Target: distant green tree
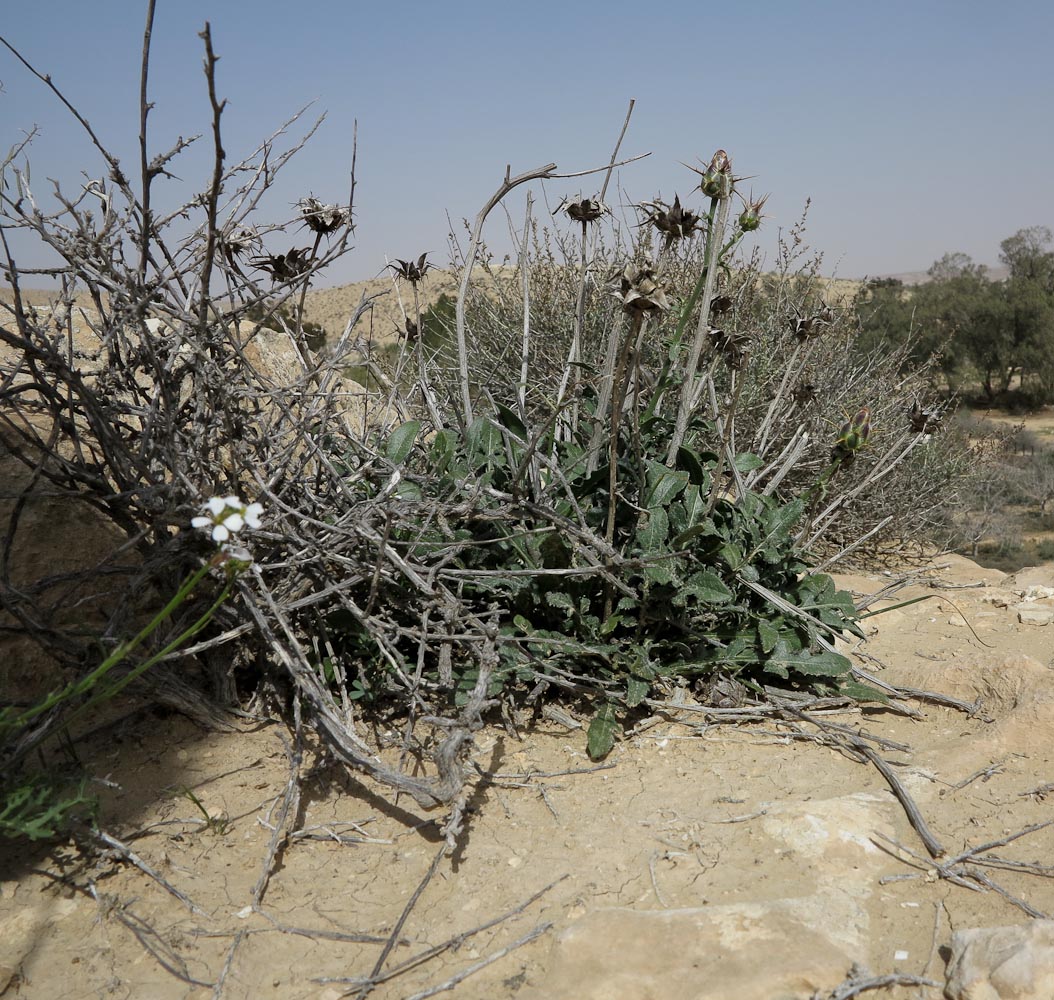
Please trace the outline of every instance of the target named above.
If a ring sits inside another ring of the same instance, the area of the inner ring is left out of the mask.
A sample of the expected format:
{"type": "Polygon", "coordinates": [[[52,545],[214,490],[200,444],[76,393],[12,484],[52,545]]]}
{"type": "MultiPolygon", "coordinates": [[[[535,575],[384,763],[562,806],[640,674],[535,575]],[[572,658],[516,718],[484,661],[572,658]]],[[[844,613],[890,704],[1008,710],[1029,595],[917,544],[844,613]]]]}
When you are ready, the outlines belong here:
{"type": "Polygon", "coordinates": [[[1007,394],[1019,378],[1018,398],[1030,404],[1054,401],[1054,253],[1050,249],[1054,236],[1047,227],[1037,226],[1021,230],[1002,242],[1000,258],[1010,272],[1006,281],[990,281],[986,268],[962,253],[947,253],[928,269],[929,281],[909,289],[893,278],[869,282],[858,295],[856,305],[866,348],[911,341],[911,363],[935,355],[951,389],[978,382],[989,402],[1007,394]]]}

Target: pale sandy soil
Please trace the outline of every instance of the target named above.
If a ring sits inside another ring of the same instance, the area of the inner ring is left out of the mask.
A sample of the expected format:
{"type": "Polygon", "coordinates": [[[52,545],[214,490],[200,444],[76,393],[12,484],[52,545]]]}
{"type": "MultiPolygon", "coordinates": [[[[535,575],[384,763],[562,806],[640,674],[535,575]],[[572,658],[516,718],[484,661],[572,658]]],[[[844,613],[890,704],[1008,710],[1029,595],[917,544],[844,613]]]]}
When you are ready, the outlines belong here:
{"type": "MultiPolygon", "coordinates": [[[[309,751],[297,838],[284,850],[258,910],[251,907],[286,778],[288,734],[279,725],[225,734],[202,732],[181,717],[147,713],[114,725],[81,751],[91,771],[105,780],[103,825],[189,898],[183,904],[134,867],[112,860],[84,862],[75,849],[4,849],[0,862],[0,964],[11,977],[4,997],[272,997],[335,1000],[347,987],[319,980],[369,975],[383,945],[354,935],[387,936],[437,853],[437,821],[407,800],[394,803],[309,751]],[[206,984],[217,982],[236,943],[221,989],[186,984],[164,966],[206,984]],[[187,790],[219,821],[208,829],[187,790]]],[[[472,759],[495,780],[475,786],[470,824],[454,857],[443,860],[405,925],[387,968],[517,908],[557,879],[555,886],[515,916],[375,988],[376,998],[407,998],[447,979],[545,923],[552,928],[464,981],[451,995],[462,998],[563,996],[551,975],[566,966],[556,935],[611,906],[649,912],[757,901],[767,907],[814,890],[826,866],[847,863],[782,843],[766,817],[790,810],[823,811],[824,804],[858,792],[883,811],[882,830],[910,849],[926,853],[878,772],[815,742],[792,741],[787,726],[702,727],[686,714],[677,721],[661,718],[618,746],[600,771],[585,757],[582,734],[550,725],[514,736],[496,728],[481,733],[472,759]]],[[[837,721],[910,746],[890,755],[938,837],[953,853],[1051,818],[1050,800],[1028,792],[1054,780],[1054,709],[1024,700],[1018,660],[1054,682],[1051,627],[1021,626],[1002,598],[1032,583],[1054,584],[1054,566],[1023,573],[1017,582],[953,556],[903,595],[930,594],[937,598],[877,618],[866,650],[887,665],[882,678],[972,698],[979,685],[993,722],[925,704],[915,720],[883,711],[847,711],[837,721]]],[[[939,976],[944,964],[936,952],[955,928],[1023,922],[1027,917],[994,892],[973,892],[930,877],[879,884],[879,877],[919,872],[894,856],[852,847],[847,872],[863,869],[866,924],[858,959],[877,973],[898,970],[939,976]]],[[[1054,911],[1052,882],[1015,872],[996,872],[1006,889],[1046,913],[1054,911]]],[[[1047,827],[1004,853],[1024,859],[1054,858],[1054,828],[1047,827]]],[[[889,577],[865,574],[841,580],[857,592],[874,591],[889,577]]],[[[939,995],[906,988],[882,994],[898,1000],[939,995]]]]}

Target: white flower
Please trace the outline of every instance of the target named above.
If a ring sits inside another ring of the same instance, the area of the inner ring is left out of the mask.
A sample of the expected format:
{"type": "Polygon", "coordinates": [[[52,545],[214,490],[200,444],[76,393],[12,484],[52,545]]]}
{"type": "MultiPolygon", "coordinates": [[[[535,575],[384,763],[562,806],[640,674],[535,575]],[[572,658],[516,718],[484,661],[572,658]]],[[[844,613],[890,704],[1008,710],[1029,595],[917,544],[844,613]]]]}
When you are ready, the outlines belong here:
{"type": "Polygon", "coordinates": [[[245,521],[249,528],[255,530],[261,528],[261,523],[260,516],[263,512],[263,505],[257,502],[253,502],[244,508],[243,514],[245,521]]]}
{"type": "Polygon", "coordinates": [[[237,496],[230,495],[223,497],[210,497],[203,506],[203,513],[191,519],[191,526],[207,532],[213,541],[223,545],[244,528],[260,529],[263,506],[257,502],[246,504],[237,496]]]}

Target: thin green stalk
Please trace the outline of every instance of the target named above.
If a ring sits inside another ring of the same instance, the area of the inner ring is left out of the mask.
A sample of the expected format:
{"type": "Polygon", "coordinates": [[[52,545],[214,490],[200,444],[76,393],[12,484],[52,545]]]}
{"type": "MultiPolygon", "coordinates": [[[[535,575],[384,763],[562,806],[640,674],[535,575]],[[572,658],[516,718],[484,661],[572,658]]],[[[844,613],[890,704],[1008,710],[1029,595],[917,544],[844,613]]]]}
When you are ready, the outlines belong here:
{"type": "Polygon", "coordinates": [[[62,702],[91,690],[114,666],[121,662],[158,628],[181,604],[214,564],[211,560],[201,567],[187,579],[166,606],[128,643],[122,643],[94,670],[86,676],[70,683],[63,689],[50,695],[42,701],[5,725],[20,728],[62,702]]]}
{"type": "MultiPolygon", "coordinates": [[[[609,482],[608,511],[605,537],[609,546],[613,545],[616,516],[617,498],[618,456],[619,433],[626,390],[626,373],[630,351],[635,342],[640,331],[645,317],[644,312],[639,310],[634,312],[620,352],[615,372],[609,419],[609,482]]],[[[605,587],[605,619],[610,618],[613,593],[608,583],[605,587]]]]}
{"type": "Polygon", "coordinates": [[[707,241],[705,267],[705,278],[697,327],[687,364],[675,426],[667,456],[667,464],[672,465],[685,436],[690,418],[697,405],[702,383],[696,375],[702,350],[709,328],[709,313],[716,285],[716,273],[721,257],[719,248],[728,217],[731,198],[727,197],[718,201],[716,218],[711,222],[708,214],[707,241]]]}

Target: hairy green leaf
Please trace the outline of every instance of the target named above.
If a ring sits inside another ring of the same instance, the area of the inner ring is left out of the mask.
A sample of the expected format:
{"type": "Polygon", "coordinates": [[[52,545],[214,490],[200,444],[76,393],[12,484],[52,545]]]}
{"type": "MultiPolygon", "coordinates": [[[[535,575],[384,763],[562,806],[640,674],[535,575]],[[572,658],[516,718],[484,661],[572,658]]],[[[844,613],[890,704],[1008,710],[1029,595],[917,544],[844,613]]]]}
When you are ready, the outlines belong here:
{"type": "Polygon", "coordinates": [[[610,703],[604,703],[589,724],[587,735],[587,750],[591,759],[596,760],[601,759],[608,754],[614,745],[616,734],[619,727],[614,705],[610,703]]]}
{"type": "Polygon", "coordinates": [[[410,420],[396,428],[389,437],[385,446],[386,457],[395,465],[401,465],[409,456],[421,428],[421,420],[410,420]]]}

